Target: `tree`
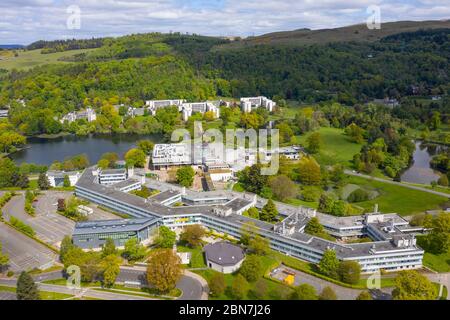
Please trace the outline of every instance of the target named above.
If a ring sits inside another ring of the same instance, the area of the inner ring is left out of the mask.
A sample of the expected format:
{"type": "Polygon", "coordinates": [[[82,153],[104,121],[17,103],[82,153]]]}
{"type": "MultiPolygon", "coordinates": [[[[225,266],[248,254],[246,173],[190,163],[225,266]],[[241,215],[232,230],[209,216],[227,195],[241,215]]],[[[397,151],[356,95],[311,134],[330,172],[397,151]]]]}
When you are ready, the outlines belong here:
{"type": "Polygon", "coordinates": [[[196,247],[200,245],[205,234],[205,231],[203,227],[197,224],[196,225],[192,225],[188,226],[185,227],[183,232],[180,236],[180,239],[185,242],[190,246],[192,247],[196,247]]]}
{"type": "Polygon", "coordinates": [[[395,287],[392,293],[393,300],[435,300],[438,294],[437,290],[429,280],[424,276],[414,270],[410,270],[406,271],[401,271],[398,275],[395,280],[395,287]]]}
{"type": "Polygon", "coordinates": [[[63,187],[67,188],[71,186],[71,184],[70,179],[68,175],[66,175],[64,176],[63,187]]]}
{"type": "Polygon", "coordinates": [[[144,152],[140,149],[134,148],[128,151],[125,155],[125,160],[128,166],[133,167],[131,166],[142,168],[145,166],[146,160],[146,156],[144,152]]]}
{"type": "Polygon", "coordinates": [[[61,242],[60,249],[60,261],[64,263],[64,257],[68,251],[75,247],[72,242],[72,240],[70,236],[65,236],[61,242]]]}
{"type": "Polygon", "coordinates": [[[180,168],[179,168],[176,173],[176,179],[177,183],[185,187],[191,187],[194,181],[195,172],[193,168],[190,166],[184,166],[180,168]]]}
{"type": "Polygon", "coordinates": [[[2,248],[2,244],[0,241],[0,272],[2,268],[2,267],[8,264],[9,260],[9,259],[8,255],[4,254],[3,253],[2,248]]]}
{"type": "Polygon", "coordinates": [[[179,257],[170,249],[156,249],[150,256],[148,261],[147,274],[147,279],[148,283],[152,285],[161,292],[168,292],[173,289],[174,289],[183,272],[182,269],[179,257]]]}
{"type": "Polygon", "coordinates": [[[106,159],[100,159],[97,164],[97,165],[99,168],[104,170],[109,168],[110,166],[110,162],[106,159]]]}
{"type": "Polygon", "coordinates": [[[23,271],[20,275],[17,281],[17,285],[16,294],[18,300],[40,300],[40,297],[38,289],[33,279],[27,272],[23,271]]]}
{"type": "Polygon", "coordinates": [[[306,185],[319,185],[321,181],[321,169],[319,165],[316,160],[312,157],[308,156],[305,156],[300,159],[298,166],[298,178],[300,182],[306,185]]]}
{"type": "Polygon", "coordinates": [[[147,250],[146,249],[142,244],[140,244],[137,238],[130,238],[130,239],[126,241],[124,247],[124,251],[123,253],[126,258],[133,261],[141,259],[145,256],[147,250]]]}
{"type": "Polygon", "coordinates": [[[438,184],[438,185],[447,187],[448,185],[449,187],[449,181],[447,177],[448,176],[444,174],[442,175],[441,175],[437,182],[438,184]]]}
{"type": "Polygon", "coordinates": [[[308,136],[307,141],[307,150],[312,154],[318,153],[321,147],[321,137],[319,132],[315,132],[308,136]]]}
{"type": "Polygon", "coordinates": [[[242,264],[241,268],[239,269],[239,273],[243,275],[246,279],[246,280],[250,282],[254,282],[259,279],[262,275],[263,271],[263,268],[260,257],[256,255],[248,255],[242,264]]]}
{"type": "Polygon", "coordinates": [[[163,248],[172,248],[176,242],[176,233],[165,226],[161,226],[158,230],[158,234],[155,240],[155,243],[158,247],[163,248]]]}
{"type": "Polygon", "coordinates": [[[238,300],[242,300],[245,296],[248,290],[248,283],[246,279],[240,274],[238,274],[234,279],[231,286],[230,291],[231,294],[234,299],[238,300]]]}
{"type": "Polygon", "coordinates": [[[428,220],[424,222],[424,227],[431,228],[433,229],[429,234],[424,237],[424,241],[421,241],[426,251],[436,254],[441,254],[447,252],[450,248],[450,213],[440,213],[432,219],[429,214],[424,217],[428,220]]]}
{"type": "Polygon", "coordinates": [[[104,169],[109,168],[114,168],[115,165],[119,158],[118,154],[113,152],[107,152],[102,155],[101,158],[99,161],[98,165],[100,166],[100,162],[101,160],[102,168],[104,165],[104,169]],[[107,165],[106,163],[107,160],[107,165]]]}
{"type": "Polygon", "coordinates": [[[15,177],[17,177],[18,171],[19,169],[12,160],[6,157],[2,158],[0,158],[0,188],[9,187],[14,187],[15,177]]]}
{"type": "Polygon", "coordinates": [[[146,155],[150,155],[151,154],[154,147],[154,143],[152,141],[148,140],[141,140],[137,142],[137,144],[138,148],[142,150],[146,155]]]}
{"type": "Polygon", "coordinates": [[[225,291],[227,285],[226,284],[224,275],[222,273],[216,272],[211,278],[209,284],[210,291],[213,296],[217,297],[223,294],[225,291]]]}
{"type": "Polygon", "coordinates": [[[252,295],[258,300],[261,300],[265,298],[267,294],[267,289],[268,291],[267,285],[265,280],[261,278],[255,284],[252,290],[251,291],[252,295]]]}
{"type": "Polygon", "coordinates": [[[356,261],[342,261],[339,266],[338,272],[340,280],[343,282],[351,284],[356,284],[359,282],[360,278],[361,268],[360,264],[356,261]]]}
{"type": "Polygon", "coordinates": [[[253,207],[252,207],[245,211],[244,211],[243,215],[246,216],[250,217],[254,219],[259,219],[260,217],[259,210],[257,208],[253,207]]]}
{"type": "Polygon", "coordinates": [[[107,287],[112,287],[114,284],[120,272],[120,265],[121,261],[119,257],[115,254],[111,254],[103,258],[102,262],[101,263],[101,268],[103,271],[102,281],[104,286],[107,287]]]}
{"type": "Polygon", "coordinates": [[[272,190],[272,192],[278,200],[283,201],[289,198],[291,198],[295,197],[298,193],[298,188],[297,186],[291,179],[284,175],[280,175],[273,178],[269,180],[269,185],[272,190]]]}
{"type": "Polygon", "coordinates": [[[25,189],[29,187],[29,180],[26,174],[18,174],[14,176],[13,180],[14,182],[14,186],[18,187],[22,189],[25,189]]]}
{"type": "Polygon", "coordinates": [[[363,291],[357,296],[356,300],[373,300],[371,294],[367,291],[363,291]]]}
{"type": "Polygon", "coordinates": [[[338,277],[339,260],[337,259],[335,250],[327,249],[324,253],[322,258],[318,266],[320,273],[324,274],[325,275],[334,279],[337,279],[338,277]]]}
{"type": "Polygon", "coordinates": [[[61,198],[62,199],[58,199],[57,204],[57,211],[60,212],[65,212],[66,208],[66,203],[65,199],[61,198]]]}
{"type": "Polygon", "coordinates": [[[263,166],[259,163],[246,168],[237,174],[239,181],[244,187],[247,191],[255,193],[260,194],[264,187],[267,187],[269,176],[260,174],[263,166]]]}
{"type": "Polygon", "coordinates": [[[270,199],[269,199],[266,204],[262,209],[260,215],[261,220],[270,222],[275,220],[279,214],[274,202],[270,199]]]}
{"type": "Polygon", "coordinates": [[[318,300],[316,289],[312,286],[308,284],[301,284],[291,293],[290,298],[292,300],[318,300]]]}
{"type": "Polygon", "coordinates": [[[241,235],[240,239],[240,243],[244,245],[249,245],[250,241],[257,235],[257,229],[255,224],[253,224],[255,223],[250,221],[243,224],[242,225],[240,231],[241,235]]]}
{"type": "Polygon", "coordinates": [[[324,228],[323,227],[320,223],[319,219],[316,217],[312,217],[308,222],[305,228],[305,233],[311,234],[312,235],[316,235],[320,234],[324,232],[324,228]]]}
{"type": "Polygon", "coordinates": [[[334,199],[329,195],[325,193],[323,193],[320,198],[319,201],[319,203],[318,210],[325,213],[331,213],[333,209],[334,203],[334,199]]]}
{"type": "Polygon", "coordinates": [[[331,287],[327,286],[322,290],[322,291],[319,296],[319,300],[337,300],[337,297],[335,292],[331,287]]]}
{"type": "Polygon", "coordinates": [[[270,244],[269,239],[261,237],[262,236],[258,235],[249,241],[249,250],[258,255],[267,255],[270,251],[270,244]]]}
{"type": "Polygon", "coordinates": [[[102,257],[106,257],[111,255],[115,255],[117,254],[117,250],[113,239],[111,238],[107,238],[102,248],[102,257]]]}
{"type": "Polygon", "coordinates": [[[41,190],[46,190],[50,189],[51,186],[47,176],[45,173],[40,173],[38,179],[38,185],[41,190]]]}

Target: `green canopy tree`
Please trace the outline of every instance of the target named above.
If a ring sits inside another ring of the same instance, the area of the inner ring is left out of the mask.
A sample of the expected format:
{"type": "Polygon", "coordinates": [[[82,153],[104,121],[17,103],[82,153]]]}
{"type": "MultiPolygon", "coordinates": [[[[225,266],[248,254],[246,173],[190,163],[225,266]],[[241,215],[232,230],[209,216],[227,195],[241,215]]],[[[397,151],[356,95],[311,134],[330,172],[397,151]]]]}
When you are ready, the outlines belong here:
{"type": "Polygon", "coordinates": [[[319,300],[337,300],[337,296],[335,292],[331,287],[327,286],[322,290],[322,291],[319,296],[319,300]]]}
{"type": "Polygon", "coordinates": [[[217,272],[212,276],[209,282],[209,286],[211,294],[212,295],[216,297],[220,296],[224,293],[227,286],[226,284],[224,275],[221,273],[217,272]]]}
{"type": "Polygon", "coordinates": [[[319,271],[323,274],[334,279],[338,279],[338,269],[340,264],[335,251],[331,249],[327,249],[318,265],[319,271]]]}
{"type": "Polygon", "coordinates": [[[155,243],[158,247],[163,248],[172,248],[176,242],[176,233],[165,226],[161,226],[158,230],[158,234],[155,240],[155,243]]]}
{"type": "Polygon", "coordinates": [[[438,294],[436,286],[435,288],[429,279],[414,270],[408,270],[406,271],[401,271],[398,275],[395,280],[395,287],[392,293],[393,300],[435,300],[438,294]]]}
{"type": "Polygon", "coordinates": [[[243,275],[246,279],[246,280],[250,282],[254,282],[257,280],[262,276],[263,270],[262,262],[260,257],[256,255],[248,255],[242,264],[241,268],[239,269],[239,273],[243,275]]]}
{"type": "Polygon", "coordinates": [[[147,278],[148,282],[161,292],[168,292],[173,289],[174,289],[183,272],[182,269],[179,257],[170,249],[156,249],[150,256],[148,261],[147,274],[147,278]]]}
{"type": "Polygon", "coordinates": [[[117,250],[113,239],[111,238],[107,238],[102,248],[102,257],[106,257],[112,255],[117,255],[117,250]]]}
{"type": "Polygon", "coordinates": [[[38,185],[41,190],[46,190],[50,189],[51,186],[47,176],[45,173],[40,173],[38,179],[38,185]]]}
{"type": "Polygon", "coordinates": [[[261,220],[270,222],[275,220],[278,215],[279,214],[274,202],[270,199],[269,199],[265,206],[262,209],[260,215],[261,220]]]}
{"type": "Polygon", "coordinates": [[[194,181],[195,172],[193,168],[190,166],[184,166],[177,170],[176,175],[176,180],[179,185],[186,187],[191,187],[194,181]]]}
{"type": "Polygon", "coordinates": [[[292,292],[290,296],[290,300],[318,300],[318,298],[316,290],[312,285],[306,284],[301,284],[292,292]]]}
{"type": "Polygon", "coordinates": [[[20,275],[17,281],[17,285],[16,294],[18,300],[40,300],[40,297],[38,289],[33,279],[27,272],[23,271],[20,275]]]}

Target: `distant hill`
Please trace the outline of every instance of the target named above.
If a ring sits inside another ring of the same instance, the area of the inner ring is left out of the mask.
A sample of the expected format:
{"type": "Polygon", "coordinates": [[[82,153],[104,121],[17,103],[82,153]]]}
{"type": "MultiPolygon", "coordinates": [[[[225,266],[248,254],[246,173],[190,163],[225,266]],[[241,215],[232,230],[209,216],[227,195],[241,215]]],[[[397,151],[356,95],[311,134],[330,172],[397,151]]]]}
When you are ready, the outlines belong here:
{"type": "Polygon", "coordinates": [[[8,49],[6,50],[13,49],[21,49],[25,47],[25,46],[17,44],[9,44],[1,45],[0,43],[0,49],[8,49]]]}
{"type": "Polygon", "coordinates": [[[424,29],[441,29],[450,28],[450,20],[441,20],[437,21],[405,21],[382,23],[380,30],[369,30],[365,24],[361,24],[331,29],[309,30],[311,29],[300,29],[292,31],[279,32],[271,33],[255,37],[251,37],[238,41],[233,42],[230,44],[221,46],[221,48],[239,48],[244,46],[265,44],[276,45],[288,45],[299,46],[315,44],[324,44],[338,42],[348,42],[352,41],[361,42],[373,42],[385,37],[396,34],[407,32],[412,32],[424,29]]]}

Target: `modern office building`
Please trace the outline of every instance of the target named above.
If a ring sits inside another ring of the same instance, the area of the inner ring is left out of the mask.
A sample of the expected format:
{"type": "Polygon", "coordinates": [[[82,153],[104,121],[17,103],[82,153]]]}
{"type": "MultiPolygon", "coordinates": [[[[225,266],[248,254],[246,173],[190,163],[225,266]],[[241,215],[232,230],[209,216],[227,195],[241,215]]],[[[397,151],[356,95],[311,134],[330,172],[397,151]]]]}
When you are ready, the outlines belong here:
{"type": "Polygon", "coordinates": [[[72,238],[74,244],[84,249],[97,249],[102,247],[108,238],[113,239],[116,247],[123,247],[126,242],[131,238],[135,238],[140,242],[145,242],[150,239],[152,230],[158,225],[158,219],[151,219],[146,218],[142,219],[129,219],[96,221],[78,222],[75,226],[72,238]]]}
{"type": "Polygon", "coordinates": [[[155,169],[166,168],[170,166],[187,165],[192,164],[192,160],[191,151],[187,144],[178,143],[180,144],[155,144],[152,155],[152,165],[155,169]]]}
{"type": "Polygon", "coordinates": [[[111,186],[101,185],[93,174],[95,168],[87,168],[76,185],[76,195],[120,213],[124,213],[136,218],[154,219],[158,224],[173,228],[183,227],[187,225],[200,224],[213,230],[239,238],[244,225],[253,225],[256,233],[270,240],[270,244],[273,249],[300,259],[315,263],[319,262],[326,250],[334,250],[339,260],[354,260],[359,262],[363,272],[372,272],[382,269],[389,271],[421,268],[424,251],[415,243],[414,234],[421,230],[412,228],[400,217],[394,214],[382,215],[378,212],[358,217],[334,217],[316,212],[313,208],[296,207],[276,202],[277,208],[283,219],[276,225],[244,216],[243,212],[252,207],[261,209],[266,200],[260,199],[255,195],[226,191],[195,192],[157,181],[151,181],[147,183],[148,188],[160,190],[160,194],[146,199],[122,192],[111,186]],[[346,243],[330,241],[304,233],[305,226],[312,217],[317,217],[327,230],[335,236],[342,239],[349,237],[370,236],[374,242],[358,243],[346,243]],[[181,202],[183,206],[175,205],[181,202]]]}
{"type": "Polygon", "coordinates": [[[248,113],[258,108],[265,108],[268,112],[273,112],[274,108],[277,104],[275,102],[263,96],[258,96],[260,97],[245,97],[240,99],[241,110],[245,113],[248,113]]]}

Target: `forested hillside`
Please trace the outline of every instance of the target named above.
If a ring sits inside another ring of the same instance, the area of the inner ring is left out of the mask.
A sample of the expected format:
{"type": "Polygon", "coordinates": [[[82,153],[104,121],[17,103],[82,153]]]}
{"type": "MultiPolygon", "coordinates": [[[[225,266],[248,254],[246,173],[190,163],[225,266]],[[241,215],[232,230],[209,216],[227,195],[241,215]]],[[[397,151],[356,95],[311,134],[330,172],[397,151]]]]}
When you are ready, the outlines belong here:
{"type": "MultiPolygon", "coordinates": [[[[71,48],[102,45],[102,47],[64,58],[73,63],[41,66],[27,71],[14,70],[4,76],[0,82],[0,106],[11,105],[11,123],[22,133],[28,135],[59,132],[62,126],[54,119],[66,113],[90,105],[98,109],[106,104],[123,103],[140,106],[148,99],[183,98],[191,101],[210,99],[218,96],[239,98],[248,95],[265,95],[277,99],[297,100],[303,102],[335,101],[348,105],[352,105],[383,97],[399,98],[409,95],[447,94],[450,89],[450,29],[422,30],[390,36],[374,42],[350,42],[305,46],[262,45],[225,50],[216,50],[230,42],[222,39],[192,35],[141,34],[115,38],[45,42],[32,44],[46,50],[63,50],[71,48]],[[15,101],[24,98],[26,107],[15,101]]],[[[112,127],[106,123],[105,128],[112,127]]]]}

